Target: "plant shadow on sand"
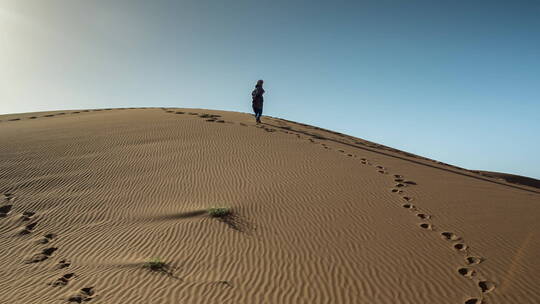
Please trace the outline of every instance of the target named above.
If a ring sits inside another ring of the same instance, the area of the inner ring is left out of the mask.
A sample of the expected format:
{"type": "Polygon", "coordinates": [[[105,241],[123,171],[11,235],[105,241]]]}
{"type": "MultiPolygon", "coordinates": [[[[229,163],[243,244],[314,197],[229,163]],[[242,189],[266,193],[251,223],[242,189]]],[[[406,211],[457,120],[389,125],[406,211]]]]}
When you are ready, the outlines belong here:
{"type": "Polygon", "coordinates": [[[191,219],[189,218],[203,217],[217,220],[224,223],[232,229],[236,231],[246,233],[254,227],[246,221],[233,209],[227,208],[226,212],[222,212],[226,209],[222,208],[211,208],[209,209],[199,210],[195,210],[172,214],[166,215],[161,215],[155,219],[163,221],[174,220],[191,219]]]}
{"type": "Polygon", "coordinates": [[[158,219],[163,220],[172,220],[185,219],[197,217],[207,214],[207,210],[192,210],[194,211],[190,211],[172,214],[159,216],[158,219]]]}
{"type": "Polygon", "coordinates": [[[143,268],[145,268],[153,272],[161,273],[165,274],[170,277],[178,280],[182,280],[183,279],[177,276],[172,271],[176,269],[171,265],[170,264],[165,262],[158,258],[153,258],[143,264],[143,268]]]}
{"type": "Polygon", "coordinates": [[[231,228],[239,232],[243,232],[245,233],[249,230],[250,226],[248,223],[235,213],[231,213],[220,217],[215,217],[217,220],[224,223],[231,228]]]}

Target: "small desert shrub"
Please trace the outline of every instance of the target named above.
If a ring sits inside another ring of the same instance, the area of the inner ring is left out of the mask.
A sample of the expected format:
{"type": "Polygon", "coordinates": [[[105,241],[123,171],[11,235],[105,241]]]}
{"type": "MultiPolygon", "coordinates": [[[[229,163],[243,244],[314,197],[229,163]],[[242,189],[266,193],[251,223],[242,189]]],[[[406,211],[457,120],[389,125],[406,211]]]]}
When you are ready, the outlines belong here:
{"type": "Polygon", "coordinates": [[[167,264],[159,258],[152,258],[144,264],[144,267],[156,271],[166,270],[167,266],[167,264]]]}
{"type": "Polygon", "coordinates": [[[231,215],[232,211],[230,208],[226,207],[213,207],[208,209],[208,214],[212,217],[218,217],[220,218],[225,217],[229,215],[231,215]]]}

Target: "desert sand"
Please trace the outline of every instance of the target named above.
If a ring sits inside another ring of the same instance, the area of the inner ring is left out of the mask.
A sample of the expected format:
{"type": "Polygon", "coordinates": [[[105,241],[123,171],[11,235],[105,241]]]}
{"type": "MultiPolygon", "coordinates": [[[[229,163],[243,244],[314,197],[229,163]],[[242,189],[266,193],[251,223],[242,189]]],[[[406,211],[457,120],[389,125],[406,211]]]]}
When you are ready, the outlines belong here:
{"type": "Polygon", "coordinates": [[[518,185],[339,133],[276,118],[263,117],[263,124],[256,125],[250,114],[196,109],[127,109],[77,110],[0,115],[0,303],[98,303],[346,303],[529,304],[540,303],[540,189],[518,185]],[[231,208],[232,215],[212,218],[206,211],[212,207],[231,208]],[[144,266],[155,257],[167,264],[156,271],[144,266]]]}

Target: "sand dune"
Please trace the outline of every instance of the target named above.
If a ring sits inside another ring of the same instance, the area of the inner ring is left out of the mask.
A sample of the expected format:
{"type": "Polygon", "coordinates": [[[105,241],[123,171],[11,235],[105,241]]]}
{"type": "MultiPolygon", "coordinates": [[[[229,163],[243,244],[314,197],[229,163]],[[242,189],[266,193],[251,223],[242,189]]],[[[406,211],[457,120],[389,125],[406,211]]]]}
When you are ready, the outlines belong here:
{"type": "Polygon", "coordinates": [[[378,303],[540,303],[540,223],[540,189],[513,184],[346,135],[276,118],[263,118],[264,124],[255,125],[250,114],[196,109],[149,109],[64,110],[58,112],[0,115],[0,233],[2,240],[0,255],[0,303],[378,303]],[[209,216],[206,209],[216,206],[231,207],[232,215],[220,219],[209,216]],[[169,265],[164,271],[152,271],[143,265],[157,256],[169,265]]]}
{"type": "Polygon", "coordinates": [[[521,185],[523,185],[540,189],[540,180],[528,177],[517,175],[497,172],[483,171],[473,171],[473,172],[481,174],[481,175],[502,180],[506,181],[507,182],[516,184],[521,185]]]}

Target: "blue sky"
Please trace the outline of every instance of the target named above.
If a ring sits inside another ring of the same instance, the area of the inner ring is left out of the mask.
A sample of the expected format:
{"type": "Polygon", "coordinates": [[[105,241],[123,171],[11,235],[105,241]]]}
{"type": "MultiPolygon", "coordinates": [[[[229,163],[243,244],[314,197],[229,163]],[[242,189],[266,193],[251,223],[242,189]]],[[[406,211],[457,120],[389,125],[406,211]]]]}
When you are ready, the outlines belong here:
{"type": "Polygon", "coordinates": [[[195,107],[250,112],[250,91],[258,78],[265,79],[265,114],[307,123],[342,132],[466,168],[506,172],[540,178],[540,5],[538,1],[328,1],[203,1],[25,0],[0,0],[0,114],[55,109],[145,106],[195,107]]]}

